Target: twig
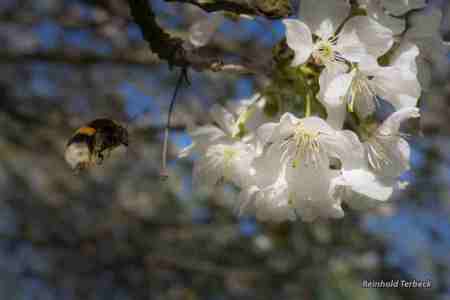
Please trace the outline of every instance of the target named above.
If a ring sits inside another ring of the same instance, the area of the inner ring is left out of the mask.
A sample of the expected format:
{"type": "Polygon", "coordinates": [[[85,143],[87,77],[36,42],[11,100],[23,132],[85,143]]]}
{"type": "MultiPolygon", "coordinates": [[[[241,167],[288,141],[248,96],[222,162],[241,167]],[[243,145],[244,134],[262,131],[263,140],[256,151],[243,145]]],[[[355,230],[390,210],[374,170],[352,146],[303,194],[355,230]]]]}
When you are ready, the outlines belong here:
{"type": "Polygon", "coordinates": [[[159,26],[156,21],[156,17],[153,12],[150,2],[146,0],[129,0],[128,2],[131,10],[131,14],[134,20],[139,26],[146,41],[148,42],[151,49],[161,59],[168,61],[170,66],[176,66],[185,67],[190,64],[186,57],[184,48],[182,47],[183,41],[182,39],[172,37],[159,26]]]}
{"type": "Polygon", "coordinates": [[[280,0],[276,1],[264,0],[211,0],[207,1],[197,0],[165,0],[168,2],[175,2],[188,3],[199,7],[208,12],[221,11],[225,11],[240,14],[259,16],[263,16],[272,19],[278,19],[287,17],[292,14],[292,7],[289,0],[280,0]]]}
{"type": "Polygon", "coordinates": [[[131,15],[140,28],[146,41],[147,41],[152,51],[161,59],[167,61],[170,67],[176,66],[183,68],[191,68],[197,71],[211,70],[216,72],[221,71],[233,72],[241,74],[266,74],[267,72],[261,68],[257,67],[257,64],[225,64],[221,58],[212,55],[208,55],[195,49],[187,49],[183,47],[184,41],[180,38],[170,36],[167,32],[157,24],[156,19],[151,6],[151,3],[146,0],[128,0],[131,11],[131,15]]]}
{"type": "Polygon", "coordinates": [[[162,166],[160,175],[162,179],[166,179],[168,177],[167,162],[168,143],[170,130],[171,126],[171,118],[178,92],[182,85],[184,80],[189,85],[189,81],[187,78],[187,69],[183,68],[180,73],[179,78],[175,87],[173,95],[170,103],[167,120],[166,126],[164,132],[164,136],[162,154],[162,166]]]}

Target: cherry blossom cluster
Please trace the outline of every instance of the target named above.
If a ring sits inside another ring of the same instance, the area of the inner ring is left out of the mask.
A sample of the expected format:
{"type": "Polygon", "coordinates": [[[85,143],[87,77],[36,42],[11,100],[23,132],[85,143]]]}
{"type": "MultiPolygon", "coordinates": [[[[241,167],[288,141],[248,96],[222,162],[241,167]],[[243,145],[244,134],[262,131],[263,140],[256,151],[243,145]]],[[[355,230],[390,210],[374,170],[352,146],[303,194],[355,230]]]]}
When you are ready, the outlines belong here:
{"type": "MultiPolygon", "coordinates": [[[[410,168],[410,146],[400,130],[401,123],[419,117],[418,100],[429,82],[429,64],[445,63],[445,46],[438,34],[439,12],[426,7],[425,0],[406,1],[392,0],[360,0],[357,4],[342,0],[301,0],[298,19],[287,19],[283,21],[286,31],[285,43],[293,53],[287,66],[280,66],[279,74],[290,74],[289,80],[299,87],[289,93],[301,100],[300,110],[280,102],[286,99],[275,94],[290,94],[276,83],[247,100],[227,103],[226,107],[216,104],[209,111],[214,124],[188,129],[193,143],[180,153],[181,158],[195,153],[197,158],[194,163],[193,176],[195,184],[212,187],[224,181],[239,187],[239,196],[236,200],[236,209],[239,214],[251,214],[262,220],[282,221],[300,219],[310,221],[320,218],[338,218],[344,216],[342,202],[356,208],[363,208],[388,200],[396,189],[404,187],[398,178],[410,168]],[[391,113],[383,119],[374,117],[383,106],[391,108],[391,113]]],[[[198,26],[194,40],[203,45],[208,39],[198,26]]],[[[209,26],[208,35],[212,34],[209,26]]]]}

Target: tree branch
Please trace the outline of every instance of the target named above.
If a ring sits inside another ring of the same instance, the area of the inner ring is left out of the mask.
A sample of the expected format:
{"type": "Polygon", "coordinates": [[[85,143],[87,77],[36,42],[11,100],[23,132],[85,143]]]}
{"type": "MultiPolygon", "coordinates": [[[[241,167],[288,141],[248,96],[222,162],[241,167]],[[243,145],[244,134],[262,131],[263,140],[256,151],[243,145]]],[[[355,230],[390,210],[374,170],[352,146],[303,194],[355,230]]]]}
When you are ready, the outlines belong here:
{"type": "MultiPolygon", "coordinates": [[[[128,49],[133,54],[129,54],[124,51],[120,53],[114,53],[111,55],[101,55],[93,53],[84,53],[72,51],[67,51],[67,49],[57,49],[59,50],[45,51],[38,51],[27,53],[16,53],[9,51],[0,51],[0,64],[7,63],[25,63],[36,60],[54,63],[62,63],[78,65],[86,65],[106,63],[141,66],[155,65],[161,62],[153,55],[144,55],[140,49],[128,49]]],[[[145,51],[149,51],[146,48],[145,51]]]]}
{"type": "Polygon", "coordinates": [[[176,66],[185,67],[191,64],[189,62],[186,58],[186,53],[182,46],[184,40],[172,37],[167,33],[158,25],[150,3],[146,0],[129,0],[128,2],[131,10],[131,14],[134,20],[139,26],[146,41],[148,42],[151,49],[161,59],[168,61],[170,66],[176,66]]]}
{"type": "MultiPolygon", "coordinates": [[[[148,66],[155,65],[162,62],[153,56],[143,56],[139,48],[132,55],[125,55],[124,52],[106,56],[93,53],[75,53],[68,51],[51,51],[47,52],[43,51],[39,51],[28,53],[15,53],[7,51],[0,51],[0,64],[21,63],[25,63],[37,60],[52,63],[64,63],[78,65],[86,65],[108,63],[123,65],[144,66],[148,66]]],[[[242,75],[256,74],[256,69],[261,67],[242,64],[235,64],[231,63],[227,64],[221,63],[212,63],[208,69],[215,72],[223,71],[224,72],[242,75]]]]}
{"type": "Polygon", "coordinates": [[[152,51],[161,59],[167,61],[170,67],[174,66],[183,67],[190,67],[197,71],[211,70],[212,71],[227,71],[242,74],[266,74],[267,72],[262,68],[257,67],[257,64],[226,64],[219,57],[202,53],[196,49],[188,49],[183,47],[184,41],[180,38],[170,36],[164,29],[160,27],[156,21],[156,17],[153,12],[150,1],[145,0],[128,0],[131,11],[131,15],[140,28],[146,41],[147,41],[152,51]]]}
{"type": "Polygon", "coordinates": [[[244,14],[258,16],[262,16],[273,19],[285,18],[292,14],[292,7],[289,0],[207,0],[165,0],[168,2],[174,2],[189,3],[197,6],[208,12],[221,11],[226,11],[238,14],[244,14]]]}

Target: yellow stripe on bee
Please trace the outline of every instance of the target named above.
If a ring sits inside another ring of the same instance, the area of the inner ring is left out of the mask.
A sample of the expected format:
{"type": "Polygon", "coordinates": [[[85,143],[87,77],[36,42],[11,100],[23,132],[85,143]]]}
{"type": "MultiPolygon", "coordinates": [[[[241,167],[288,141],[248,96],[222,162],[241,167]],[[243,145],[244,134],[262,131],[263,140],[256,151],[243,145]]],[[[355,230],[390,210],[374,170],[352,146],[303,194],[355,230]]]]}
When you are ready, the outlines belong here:
{"type": "Polygon", "coordinates": [[[83,127],[79,128],[76,132],[76,134],[84,134],[90,136],[94,135],[96,133],[96,129],[95,129],[91,127],[83,127]]]}

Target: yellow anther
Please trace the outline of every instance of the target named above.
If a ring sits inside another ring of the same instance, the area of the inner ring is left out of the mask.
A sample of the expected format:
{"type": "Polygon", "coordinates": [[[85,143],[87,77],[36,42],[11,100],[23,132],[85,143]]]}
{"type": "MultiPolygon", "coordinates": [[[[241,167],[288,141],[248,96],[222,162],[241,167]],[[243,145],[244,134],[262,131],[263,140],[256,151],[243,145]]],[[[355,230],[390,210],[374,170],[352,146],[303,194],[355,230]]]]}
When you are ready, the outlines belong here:
{"type": "Polygon", "coordinates": [[[223,163],[224,167],[223,172],[224,172],[223,176],[228,179],[230,179],[231,175],[231,167],[232,161],[236,155],[237,153],[237,151],[231,147],[225,147],[223,151],[223,163]]]}
{"type": "Polygon", "coordinates": [[[304,127],[303,123],[299,123],[294,132],[293,139],[295,150],[292,162],[292,165],[294,168],[298,166],[299,162],[302,161],[308,166],[311,162],[314,167],[320,162],[320,155],[321,149],[320,144],[318,139],[319,135],[319,132],[315,132],[308,130],[304,127]]]}

